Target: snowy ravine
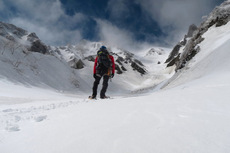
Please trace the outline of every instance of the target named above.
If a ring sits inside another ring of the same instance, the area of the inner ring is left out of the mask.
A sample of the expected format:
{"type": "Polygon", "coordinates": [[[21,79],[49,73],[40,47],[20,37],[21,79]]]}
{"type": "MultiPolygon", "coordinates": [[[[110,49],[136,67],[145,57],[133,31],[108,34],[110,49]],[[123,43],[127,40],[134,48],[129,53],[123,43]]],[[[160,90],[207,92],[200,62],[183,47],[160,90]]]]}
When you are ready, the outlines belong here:
{"type": "Polygon", "coordinates": [[[230,63],[228,62],[230,57],[229,51],[230,45],[230,22],[226,25],[221,27],[212,27],[204,34],[205,40],[200,44],[201,50],[189,64],[187,70],[181,72],[164,90],[160,90],[156,92],[149,92],[144,94],[130,97],[124,97],[114,96],[114,99],[104,100],[89,100],[84,98],[79,95],[70,95],[60,94],[47,90],[36,88],[27,88],[6,82],[1,84],[0,92],[6,94],[5,90],[13,91],[17,90],[19,95],[4,95],[8,97],[1,96],[1,101],[12,101],[14,105],[1,104],[0,111],[0,147],[1,153],[74,153],[78,152],[85,153],[122,153],[126,152],[139,153],[151,153],[155,152],[168,153],[208,153],[225,153],[230,152],[230,105],[229,101],[230,95],[230,63]]]}
{"type": "MultiPolygon", "coordinates": [[[[180,70],[170,79],[165,81],[155,88],[146,85],[150,84],[155,85],[154,81],[159,82],[157,76],[149,77],[139,85],[130,85],[131,89],[137,91],[132,94],[122,94],[119,90],[119,86],[115,85],[112,89],[111,82],[108,90],[113,90],[112,99],[102,100],[87,100],[86,93],[78,91],[74,93],[58,90],[59,85],[49,81],[55,76],[50,76],[49,80],[45,80],[48,78],[34,78],[30,75],[24,78],[20,75],[3,78],[0,79],[0,153],[230,153],[230,110],[230,54],[229,50],[230,46],[230,22],[229,22],[221,27],[212,26],[201,36],[205,39],[199,44],[200,50],[191,60],[187,62],[184,68],[180,70]],[[53,88],[47,87],[48,83],[53,84],[53,88]],[[140,93],[144,87],[148,89],[140,93]],[[21,83],[15,82],[17,78],[21,83]],[[36,80],[35,84],[32,80],[36,80]]],[[[55,68],[56,64],[62,69],[66,68],[68,64],[59,62],[53,57],[45,56],[49,60],[48,64],[55,68]]],[[[15,74],[13,64],[8,61],[8,65],[1,64],[0,67],[4,70],[1,74],[15,74]],[[5,68],[12,66],[12,73],[8,73],[5,68]]],[[[71,68],[67,68],[66,73],[75,76],[81,76],[80,72],[76,74],[72,72],[71,68]]],[[[43,61],[38,62],[40,63],[35,63],[38,68],[46,68],[46,64],[42,65],[43,61]]],[[[160,76],[168,75],[170,68],[161,72],[160,76]]],[[[40,55],[36,53],[31,55],[34,59],[38,59],[40,55]]],[[[152,64],[149,60],[145,58],[145,62],[150,68],[152,64]]],[[[24,74],[30,74],[22,66],[24,74]]],[[[115,81],[119,81],[119,76],[116,75],[115,81]]],[[[130,82],[138,80],[135,78],[131,78],[130,82]]],[[[49,73],[48,67],[43,73],[49,73]]],[[[62,84],[69,85],[68,80],[62,84]]],[[[20,65],[29,65],[26,62],[20,65]]],[[[85,81],[83,85],[90,84],[85,81]]],[[[57,80],[62,80],[55,75],[57,80]]],[[[56,74],[55,69],[51,71],[56,74]]],[[[81,78],[82,82],[86,78],[81,78]]],[[[66,78],[63,74],[62,78],[66,78]]]]}
{"type": "Polygon", "coordinates": [[[91,42],[83,40],[77,44],[58,47],[45,45],[37,36],[35,33],[30,33],[27,31],[8,23],[0,22],[0,83],[6,79],[11,82],[29,87],[36,87],[54,90],[60,92],[79,94],[85,94],[85,98],[91,94],[92,86],[94,80],[93,75],[93,67],[97,52],[102,45],[106,45],[111,55],[114,55],[116,73],[110,86],[114,87],[110,89],[108,94],[112,96],[113,93],[124,95],[134,91],[137,92],[145,88],[152,88],[173,74],[173,68],[169,68],[165,70],[164,60],[168,54],[167,48],[149,46],[137,51],[142,53],[137,55],[126,50],[114,46],[110,46],[105,43],[99,42],[91,42]],[[153,78],[155,82],[151,82],[153,78]]]}

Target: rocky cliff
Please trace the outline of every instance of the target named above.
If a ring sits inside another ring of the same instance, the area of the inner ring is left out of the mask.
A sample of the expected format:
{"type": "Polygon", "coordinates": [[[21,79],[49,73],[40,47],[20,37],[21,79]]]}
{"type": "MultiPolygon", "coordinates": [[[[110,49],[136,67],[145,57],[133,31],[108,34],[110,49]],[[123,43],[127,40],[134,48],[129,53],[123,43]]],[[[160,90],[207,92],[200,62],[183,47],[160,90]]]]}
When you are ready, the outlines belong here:
{"type": "Polygon", "coordinates": [[[216,7],[205,20],[197,29],[195,25],[190,26],[189,30],[187,35],[185,35],[184,39],[181,41],[174,47],[166,61],[167,65],[167,67],[175,65],[176,67],[176,71],[185,67],[186,63],[192,59],[200,50],[199,44],[205,39],[201,36],[206,32],[207,32],[209,28],[213,26],[218,27],[222,26],[228,23],[230,19],[230,1],[228,0],[224,2],[220,5],[221,6],[216,7]]]}

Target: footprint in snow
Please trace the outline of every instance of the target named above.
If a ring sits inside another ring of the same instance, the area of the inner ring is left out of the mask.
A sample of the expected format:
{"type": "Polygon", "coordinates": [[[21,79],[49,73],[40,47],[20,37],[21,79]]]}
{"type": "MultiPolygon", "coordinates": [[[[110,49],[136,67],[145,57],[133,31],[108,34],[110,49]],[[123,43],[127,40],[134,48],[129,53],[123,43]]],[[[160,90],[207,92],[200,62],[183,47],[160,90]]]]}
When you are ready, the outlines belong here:
{"type": "Polygon", "coordinates": [[[11,132],[15,132],[20,131],[19,126],[16,124],[12,125],[8,125],[6,128],[7,131],[11,132]]]}
{"type": "Polygon", "coordinates": [[[15,122],[19,122],[21,119],[21,117],[19,116],[15,116],[15,122]]]}
{"type": "Polygon", "coordinates": [[[40,122],[46,119],[48,117],[45,115],[41,116],[39,116],[35,118],[36,123],[37,122],[40,122]]]}
{"type": "Polygon", "coordinates": [[[2,110],[2,112],[7,113],[8,112],[12,112],[14,110],[12,109],[4,109],[6,110],[2,110]]]}

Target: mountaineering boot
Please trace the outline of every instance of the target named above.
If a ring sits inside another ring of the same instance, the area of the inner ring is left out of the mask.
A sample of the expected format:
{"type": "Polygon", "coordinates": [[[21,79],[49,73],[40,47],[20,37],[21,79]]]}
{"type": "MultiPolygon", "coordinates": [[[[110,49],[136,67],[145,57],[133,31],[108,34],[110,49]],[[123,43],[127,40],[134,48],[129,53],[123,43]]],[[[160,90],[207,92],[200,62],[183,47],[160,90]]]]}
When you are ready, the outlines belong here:
{"type": "Polygon", "coordinates": [[[111,97],[107,96],[102,96],[99,98],[104,99],[109,99],[111,97]]]}
{"type": "Polygon", "coordinates": [[[89,96],[89,99],[96,99],[96,96],[92,95],[93,96],[89,96]]]}

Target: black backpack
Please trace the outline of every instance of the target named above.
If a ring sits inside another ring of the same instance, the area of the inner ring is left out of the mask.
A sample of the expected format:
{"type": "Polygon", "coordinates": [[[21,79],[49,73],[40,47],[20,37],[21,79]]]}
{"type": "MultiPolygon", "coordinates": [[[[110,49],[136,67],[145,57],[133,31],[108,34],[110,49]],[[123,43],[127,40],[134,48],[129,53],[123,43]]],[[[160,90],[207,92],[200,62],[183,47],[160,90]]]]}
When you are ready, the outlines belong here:
{"type": "Polygon", "coordinates": [[[98,62],[97,68],[102,69],[108,70],[111,66],[112,64],[111,59],[109,57],[109,52],[106,50],[99,50],[97,53],[98,58],[97,62],[98,62]]]}

